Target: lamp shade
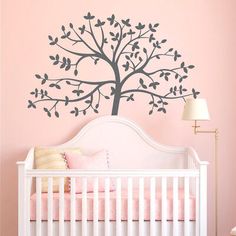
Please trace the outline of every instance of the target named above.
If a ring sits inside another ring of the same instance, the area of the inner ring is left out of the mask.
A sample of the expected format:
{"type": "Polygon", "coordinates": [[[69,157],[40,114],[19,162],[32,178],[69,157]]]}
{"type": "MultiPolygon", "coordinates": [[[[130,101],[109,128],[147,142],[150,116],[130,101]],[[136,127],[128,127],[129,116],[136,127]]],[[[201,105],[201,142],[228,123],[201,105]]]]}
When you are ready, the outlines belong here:
{"type": "Polygon", "coordinates": [[[205,99],[200,98],[198,99],[187,99],[185,104],[183,113],[182,118],[184,120],[208,120],[210,119],[208,110],[207,103],[205,99]]]}

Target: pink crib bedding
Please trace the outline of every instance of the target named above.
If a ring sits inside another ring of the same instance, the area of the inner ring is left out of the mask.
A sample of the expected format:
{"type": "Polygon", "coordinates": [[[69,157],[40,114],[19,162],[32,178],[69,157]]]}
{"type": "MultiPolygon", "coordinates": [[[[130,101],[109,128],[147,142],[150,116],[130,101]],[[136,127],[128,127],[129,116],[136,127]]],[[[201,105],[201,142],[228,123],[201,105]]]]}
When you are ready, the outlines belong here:
{"type": "MultiPolygon", "coordinates": [[[[123,221],[127,220],[128,204],[128,197],[127,190],[122,190],[121,199],[121,217],[123,221]]],[[[138,189],[133,189],[133,199],[132,203],[133,215],[133,220],[138,220],[139,216],[139,194],[138,189]]],[[[100,221],[105,219],[105,192],[99,192],[98,203],[99,208],[98,213],[98,217],[100,221]]],[[[172,190],[167,190],[167,220],[173,220],[173,195],[172,190]]],[[[150,194],[148,190],[144,190],[144,219],[148,221],[150,218],[150,194]]],[[[110,220],[116,220],[116,192],[112,191],[110,194],[110,220]]],[[[184,193],[183,189],[179,189],[179,193],[178,206],[179,211],[178,220],[184,220],[184,193]]],[[[59,193],[53,193],[53,220],[59,220],[59,193]]],[[[93,193],[87,193],[87,219],[92,221],[93,217],[93,193]]],[[[77,221],[82,219],[82,194],[76,194],[76,205],[75,209],[77,221]]],[[[65,200],[64,205],[64,214],[65,220],[70,220],[70,193],[65,193],[64,196],[65,200]]],[[[156,199],[155,203],[156,207],[156,220],[161,220],[161,192],[157,190],[156,195],[156,199]]],[[[190,220],[195,220],[195,197],[190,194],[189,201],[189,207],[190,211],[189,214],[190,220]]],[[[42,220],[47,220],[47,193],[42,193],[42,220]]],[[[34,221],[36,220],[36,194],[34,193],[31,197],[31,220],[34,221]]]]}

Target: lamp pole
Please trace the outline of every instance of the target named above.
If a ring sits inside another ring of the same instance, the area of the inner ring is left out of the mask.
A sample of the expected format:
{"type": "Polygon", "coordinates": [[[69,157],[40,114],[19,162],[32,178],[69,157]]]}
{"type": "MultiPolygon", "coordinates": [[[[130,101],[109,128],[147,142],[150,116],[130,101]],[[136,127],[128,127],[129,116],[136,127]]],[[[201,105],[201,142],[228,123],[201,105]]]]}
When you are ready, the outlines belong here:
{"type": "Polygon", "coordinates": [[[214,160],[215,166],[215,173],[214,171],[215,179],[215,235],[217,236],[218,234],[218,174],[217,176],[218,168],[218,139],[219,133],[218,129],[210,130],[199,130],[200,126],[198,125],[197,124],[197,120],[194,121],[194,127],[193,125],[194,130],[194,134],[196,135],[201,133],[208,134],[214,134],[215,140],[214,160]]]}

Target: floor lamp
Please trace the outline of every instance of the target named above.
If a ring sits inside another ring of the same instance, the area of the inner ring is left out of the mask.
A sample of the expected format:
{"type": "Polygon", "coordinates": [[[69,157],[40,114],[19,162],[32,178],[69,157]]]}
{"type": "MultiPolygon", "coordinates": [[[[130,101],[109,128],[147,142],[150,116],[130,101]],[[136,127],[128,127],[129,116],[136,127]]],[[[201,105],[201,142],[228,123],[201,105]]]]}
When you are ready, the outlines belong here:
{"type": "Polygon", "coordinates": [[[201,98],[197,99],[187,99],[184,108],[182,119],[185,120],[189,120],[194,121],[193,130],[194,128],[194,133],[195,135],[200,134],[213,134],[215,139],[215,151],[214,155],[215,159],[214,158],[215,166],[215,216],[215,230],[216,236],[217,236],[218,228],[218,181],[217,177],[218,163],[217,151],[218,143],[218,131],[217,129],[213,130],[201,130],[199,124],[198,126],[197,121],[211,120],[210,119],[210,118],[208,110],[207,103],[205,99],[199,99],[201,98]]]}

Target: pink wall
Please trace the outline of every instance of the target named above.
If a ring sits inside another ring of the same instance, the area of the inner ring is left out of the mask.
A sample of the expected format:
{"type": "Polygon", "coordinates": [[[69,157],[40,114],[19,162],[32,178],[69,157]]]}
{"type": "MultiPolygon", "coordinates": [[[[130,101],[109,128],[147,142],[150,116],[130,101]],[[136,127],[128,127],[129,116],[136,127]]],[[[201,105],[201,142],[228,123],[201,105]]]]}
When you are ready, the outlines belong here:
{"type": "MultiPolygon", "coordinates": [[[[191,80],[187,83],[189,87],[197,87],[201,92],[201,96],[207,98],[212,120],[208,122],[203,122],[202,126],[212,128],[216,127],[220,129],[219,146],[219,236],[228,235],[230,230],[236,223],[236,192],[235,188],[236,172],[236,159],[234,153],[234,141],[236,137],[234,130],[236,115],[235,105],[236,99],[235,93],[236,83],[235,57],[236,49],[236,13],[235,15],[236,1],[232,0],[225,1],[221,0],[196,1],[192,0],[170,1],[153,0],[145,1],[110,1],[106,0],[96,1],[33,1],[27,0],[21,1],[3,0],[2,8],[3,12],[2,33],[2,76],[1,99],[3,103],[1,107],[1,115],[3,122],[1,128],[2,141],[1,160],[2,166],[1,175],[2,179],[1,210],[2,235],[7,236],[17,235],[17,171],[15,161],[24,159],[28,149],[35,145],[52,145],[61,143],[72,137],[82,126],[90,120],[97,117],[93,112],[84,117],[75,118],[65,112],[60,120],[55,118],[48,119],[42,110],[29,111],[26,107],[26,102],[29,97],[29,92],[40,84],[32,76],[37,72],[59,72],[52,67],[48,59],[49,55],[55,51],[48,45],[47,35],[51,33],[57,35],[61,25],[71,22],[81,24],[82,16],[89,11],[102,18],[114,13],[121,18],[130,17],[134,22],[160,22],[160,36],[168,38],[169,46],[179,49],[187,62],[192,63],[197,67],[191,72],[191,80]]],[[[160,142],[176,145],[191,145],[196,148],[201,158],[210,162],[209,173],[209,236],[214,235],[214,210],[213,167],[213,137],[201,135],[194,136],[191,129],[191,123],[182,121],[181,114],[183,103],[179,101],[174,101],[168,107],[168,111],[166,115],[158,113],[148,117],[148,109],[145,104],[136,102],[131,105],[125,102],[121,104],[120,114],[137,122],[143,129],[160,142]]],[[[109,115],[111,110],[110,104],[105,104],[98,115],[109,115]]]]}

